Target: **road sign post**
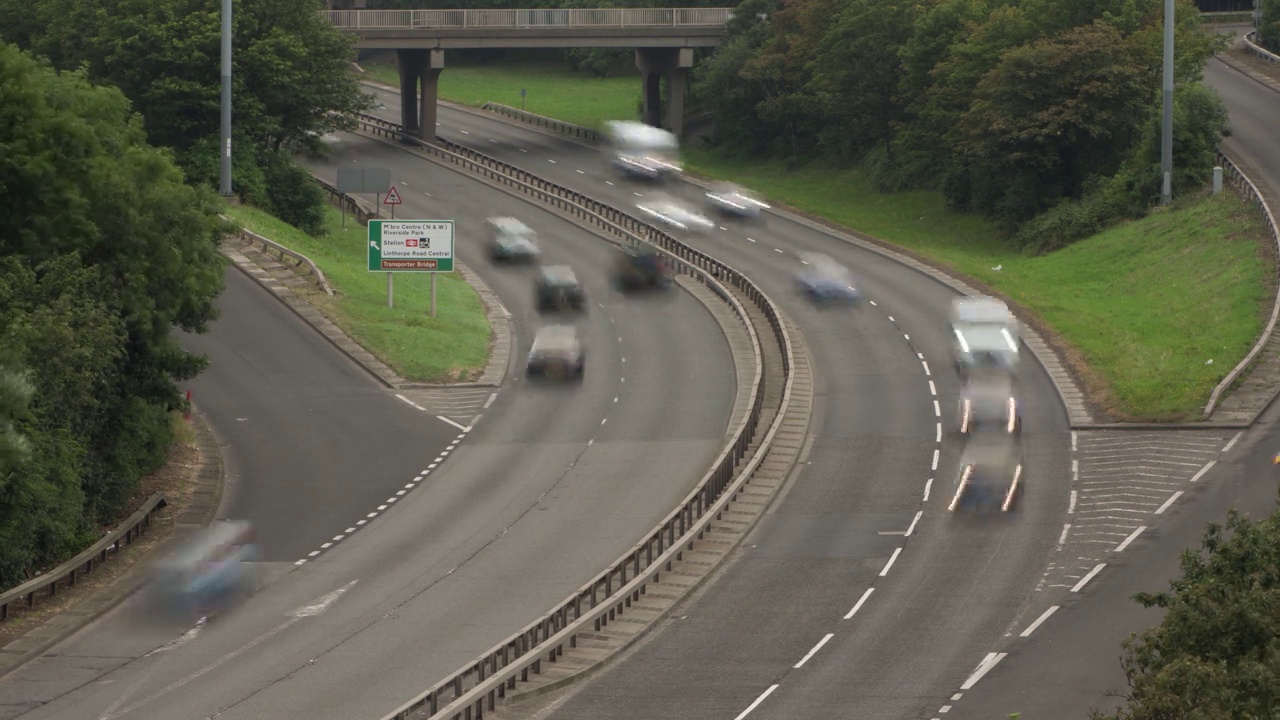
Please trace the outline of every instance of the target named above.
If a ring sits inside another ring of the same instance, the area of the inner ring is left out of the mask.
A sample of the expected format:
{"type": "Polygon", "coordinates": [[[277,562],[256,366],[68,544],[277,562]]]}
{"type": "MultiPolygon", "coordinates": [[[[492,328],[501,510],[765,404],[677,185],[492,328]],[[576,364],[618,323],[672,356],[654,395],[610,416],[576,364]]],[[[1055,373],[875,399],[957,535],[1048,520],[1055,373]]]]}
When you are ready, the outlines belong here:
{"type": "Polygon", "coordinates": [[[386,272],[388,276],[388,306],[393,307],[392,275],[397,272],[431,273],[431,316],[436,317],[436,288],[435,273],[454,271],[454,220],[369,220],[368,227],[367,255],[369,272],[386,272]]]}
{"type": "Polygon", "coordinates": [[[403,203],[395,186],[391,186],[383,203],[391,206],[391,218],[395,219],[395,206],[403,203]]]}
{"type": "Polygon", "coordinates": [[[525,109],[525,99],[527,95],[527,88],[521,88],[521,110],[524,111],[525,109]]]}

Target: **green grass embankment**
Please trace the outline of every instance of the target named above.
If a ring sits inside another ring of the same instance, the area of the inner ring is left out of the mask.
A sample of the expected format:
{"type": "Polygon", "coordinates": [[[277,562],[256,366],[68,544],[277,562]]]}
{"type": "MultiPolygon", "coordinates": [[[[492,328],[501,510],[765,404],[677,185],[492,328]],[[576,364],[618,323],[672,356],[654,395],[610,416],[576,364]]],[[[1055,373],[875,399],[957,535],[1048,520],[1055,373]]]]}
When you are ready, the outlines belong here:
{"type": "Polygon", "coordinates": [[[298,288],[306,298],[353,339],[408,380],[423,382],[472,381],[482,373],[488,357],[490,330],[484,307],[474,289],[456,272],[437,274],[437,317],[430,318],[430,278],[425,274],[397,273],[394,282],[394,308],[387,308],[386,273],[368,272],[365,245],[368,231],[348,216],[345,229],[338,209],[326,207],[327,234],[318,239],[254,207],[229,207],[225,213],[250,230],[309,257],[321,269],[336,295],[328,296],[308,285],[298,288]]]}
{"type": "MultiPolygon", "coordinates": [[[[520,91],[525,88],[524,109],[529,112],[598,130],[608,120],[632,119],[638,116],[640,82],[638,74],[601,78],[570,70],[566,63],[525,63],[517,68],[498,64],[449,66],[439,75],[438,91],[440,99],[476,107],[492,102],[518,108],[522,105],[520,91]]],[[[360,64],[373,80],[396,87],[399,82],[393,55],[377,56],[360,64]]]]}

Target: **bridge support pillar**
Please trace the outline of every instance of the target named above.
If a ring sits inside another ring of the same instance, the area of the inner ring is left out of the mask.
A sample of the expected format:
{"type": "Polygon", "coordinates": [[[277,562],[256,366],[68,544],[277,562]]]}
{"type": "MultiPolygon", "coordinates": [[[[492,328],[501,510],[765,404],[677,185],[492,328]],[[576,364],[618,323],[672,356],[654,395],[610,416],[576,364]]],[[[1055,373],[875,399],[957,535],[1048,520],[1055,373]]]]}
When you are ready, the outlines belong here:
{"type": "Polygon", "coordinates": [[[437,117],[437,91],[439,75],[444,66],[444,51],[439,49],[402,49],[396,51],[397,65],[400,80],[402,125],[406,134],[427,141],[434,140],[437,117]]]}
{"type": "Polygon", "coordinates": [[[642,120],[647,124],[664,127],[679,137],[684,133],[684,103],[689,68],[693,66],[693,48],[637,48],[636,53],[636,67],[640,70],[642,79],[643,101],[642,120]],[[662,112],[662,96],[660,84],[662,78],[666,78],[666,113],[662,112]]]}

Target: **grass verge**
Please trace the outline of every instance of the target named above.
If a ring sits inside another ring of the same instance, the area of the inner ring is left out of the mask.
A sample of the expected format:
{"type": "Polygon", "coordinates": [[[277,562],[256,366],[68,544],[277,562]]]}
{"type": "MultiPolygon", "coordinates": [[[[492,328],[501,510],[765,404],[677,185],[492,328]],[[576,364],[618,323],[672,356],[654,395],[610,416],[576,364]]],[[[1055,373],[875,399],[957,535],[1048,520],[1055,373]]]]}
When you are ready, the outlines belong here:
{"type": "Polygon", "coordinates": [[[340,211],[326,206],[327,234],[317,239],[258,209],[244,206],[228,207],[227,214],[248,229],[311,258],[323,272],[336,294],[332,298],[308,286],[299,287],[300,293],[346,333],[407,380],[422,382],[453,382],[474,380],[482,373],[488,357],[490,329],[484,307],[474,289],[456,272],[437,274],[437,318],[430,318],[430,280],[428,276],[399,273],[394,282],[394,308],[387,308],[385,273],[368,273],[365,246],[368,231],[348,217],[344,230],[340,211]]]}
{"type": "Polygon", "coordinates": [[[940,194],[925,192],[877,194],[859,171],[810,167],[788,172],[783,161],[740,160],[697,148],[685,151],[690,169],[708,176],[734,180],[773,199],[888,242],[972,278],[1030,311],[1065,342],[1096,403],[1117,420],[1174,421],[1196,419],[1214,386],[1248,353],[1269,316],[1272,295],[1267,268],[1271,261],[1265,227],[1254,209],[1232,192],[1186,198],[1143,219],[1126,223],[1046,256],[1025,256],[980,217],[948,211],[940,194]]]}
{"type": "MultiPolygon", "coordinates": [[[[601,78],[573,71],[564,63],[525,63],[517,67],[499,64],[448,66],[439,76],[438,94],[441,99],[478,107],[489,101],[521,108],[521,89],[527,90],[523,108],[527,111],[589,128],[600,128],[605,121],[637,118],[640,93],[639,74],[601,78]]],[[[359,63],[373,79],[396,87],[399,81],[392,53],[373,57],[359,63]]]]}

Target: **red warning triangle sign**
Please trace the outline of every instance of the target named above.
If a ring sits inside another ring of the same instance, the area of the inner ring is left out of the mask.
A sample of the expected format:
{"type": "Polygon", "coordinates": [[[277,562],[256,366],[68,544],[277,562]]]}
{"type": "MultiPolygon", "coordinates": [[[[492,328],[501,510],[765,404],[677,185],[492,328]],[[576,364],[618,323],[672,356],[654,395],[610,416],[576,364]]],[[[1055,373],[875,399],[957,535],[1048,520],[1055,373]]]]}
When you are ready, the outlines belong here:
{"type": "Polygon", "coordinates": [[[394,205],[403,204],[396,187],[392,186],[388,192],[383,202],[388,205],[394,205]]]}

